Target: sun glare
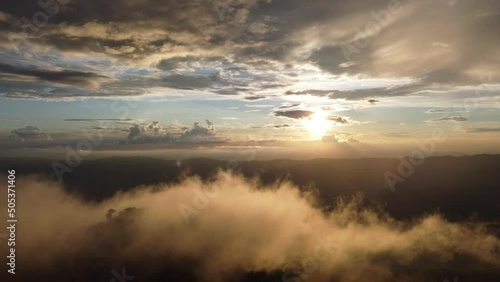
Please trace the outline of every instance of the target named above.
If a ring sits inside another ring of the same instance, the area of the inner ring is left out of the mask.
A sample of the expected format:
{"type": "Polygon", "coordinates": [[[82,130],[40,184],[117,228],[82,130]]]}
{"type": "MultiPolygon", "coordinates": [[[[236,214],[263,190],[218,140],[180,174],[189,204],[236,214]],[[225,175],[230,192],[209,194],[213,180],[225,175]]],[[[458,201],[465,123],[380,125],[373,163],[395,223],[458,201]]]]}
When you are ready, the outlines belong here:
{"type": "Polygon", "coordinates": [[[304,126],[308,129],[311,139],[318,140],[319,140],[324,136],[325,136],[328,131],[332,126],[332,122],[328,120],[328,114],[324,112],[317,112],[309,117],[309,118],[303,120],[304,124],[304,126]]]}

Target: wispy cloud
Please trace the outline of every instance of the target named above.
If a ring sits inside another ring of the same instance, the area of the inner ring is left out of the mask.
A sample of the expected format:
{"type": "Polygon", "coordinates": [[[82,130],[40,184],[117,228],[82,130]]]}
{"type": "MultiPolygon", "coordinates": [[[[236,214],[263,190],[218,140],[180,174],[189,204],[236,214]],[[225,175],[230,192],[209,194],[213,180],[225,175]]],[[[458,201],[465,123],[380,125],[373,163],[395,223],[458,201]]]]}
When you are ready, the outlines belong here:
{"type": "Polygon", "coordinates": [[[284,117],[294,119],[301,119],[309,117],[315,113],[313,111],[303,110],[290,110],[288,111],[277,111],[273,112],[273,115],[279,117],[284,117]]]}
{"type": "Polygon", "coordinates": [[[455,116],[451,117],[445,117],[434,119],[427,121],[428,122],[434,123],[439,122],[463,122],[468,121],[468,119],[464,117],[458,116],[455,116]]]}
{"type": "Polygon", "coordinates": [[[97,119],[91,118],[89,119],[66,119],[63,121],[76,122],[99,122],[112,121],[121,122],[125,121],[126,122],[130,121],[134,121],[134,119],[128,119],[130,118],[121,119],[109,118],[97,119]]]}
{"type": "Polygon", "coordinates": [[[448,113],[455,113],[464,112],[468,112],[467,110],[463,109],[430,109],[425,113],[431,114],[448,113]]]}
{"type": "Polygon", "coordinates": [[[478,127],[474,128],[467,128],[466,131],[468,133],[477,133],[494,132],[500,132],[500,127],[478,127]]]}

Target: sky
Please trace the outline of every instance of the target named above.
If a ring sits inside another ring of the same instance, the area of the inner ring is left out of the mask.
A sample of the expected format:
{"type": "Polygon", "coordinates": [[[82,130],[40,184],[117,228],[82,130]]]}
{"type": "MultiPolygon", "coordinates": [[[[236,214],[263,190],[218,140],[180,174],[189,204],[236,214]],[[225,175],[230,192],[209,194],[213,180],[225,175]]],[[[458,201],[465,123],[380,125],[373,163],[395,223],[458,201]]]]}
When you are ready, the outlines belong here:
{"type": "Polygon", "coordinates": [[[363,157],[407,155],[431,139],[435,144],[431,154],[466,154],[499,153],[500,119],[498,103],[500,99],[499,43],[500,5],[499,1],[431,0],[418,1],[404,0],[338,1],[328,0],[218,0],[214,1],[140,0],[97,1],[93,0],[21,0],[0,2],[0,156],[65,156],[68,146],[92,156],[135,155],[183,158],[201,156],[232,158],[237,153],[247,160],[257,149],[259,158],[363,157]],[[90,135],[100,140],[85,148],[81,143],[90,140],[90,135]],[[439,142],[432,139],[436,132],[441,132],[439,142]]]}

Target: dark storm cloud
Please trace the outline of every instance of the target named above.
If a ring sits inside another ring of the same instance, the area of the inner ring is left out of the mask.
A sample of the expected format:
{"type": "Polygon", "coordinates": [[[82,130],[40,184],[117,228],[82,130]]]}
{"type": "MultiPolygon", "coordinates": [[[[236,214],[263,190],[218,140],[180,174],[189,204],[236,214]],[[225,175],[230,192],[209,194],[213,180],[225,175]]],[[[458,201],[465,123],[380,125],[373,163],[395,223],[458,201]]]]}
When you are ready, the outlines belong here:
{"type": "Polygon", "coordinates": [[[306,118],[314,114],[314,112],[305,110],[292,110],[288,111],[277,111],[273,112],[273,115],[279,117],[284,117],[294,119],[301,119],[306,118]]]}
{"type": "Polygon", "coordinates": [[[66,70],[58,71],[47,70],[39,69],[35,67],[27,68],[12,66],[13,65],[0,64],[0,73],[3,74],[5,79],[5,75],[9,75],[13,77],[29,77],[35,79],[55,83],[68,85],[90,87],[94,88],[99,86],[102,83],[108,82],[113,79],[110,77],[90,72],[83,72],[66,70]]]}

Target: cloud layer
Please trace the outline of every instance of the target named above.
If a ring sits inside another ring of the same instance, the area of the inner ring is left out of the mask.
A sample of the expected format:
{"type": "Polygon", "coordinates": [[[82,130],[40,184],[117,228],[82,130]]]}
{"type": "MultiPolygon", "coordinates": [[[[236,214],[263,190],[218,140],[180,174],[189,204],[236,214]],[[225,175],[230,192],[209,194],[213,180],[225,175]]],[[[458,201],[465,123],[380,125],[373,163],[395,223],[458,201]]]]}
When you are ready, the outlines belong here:
{"type": "Polygon", "coordinates": [[[422,1],[376,0],[359,3],[345,3],[322,0],[301,1],[297,0],[224,0],[208,1],[150,0],[133,2],[122,0],[111,3],[77,0],[55,5],[35,5],[31,0],[0,3],[1,23],[0,49],[5,56],[0,63],[1,78],[7,83],[1,90],[6,96],[14,98],[41,97],[45,98],[140,95],[151,91],[154,87],[202,90],[220,94],[247,95],[253,99],[266,96],[268,89],[276,88],[275,95],[313,92],[333,98],[356,100],[372,97],[399,96],[431,91],[446,91],[463,86],[476,86],[486,83],[498,84],[500,79],[496,32],[500,5],[494,1],[422,1]],[[364,89],[306,89],[296,86],[310,78],[306,75],[312,71],[333,81],[342,76],[354,79],[375,78],[388,78],[400,80],[407,83],[364,89]],[[36,86],[31,82],[19,79],[20,74],[54,86],[49,95],[35,91],[36,86]],[[13,67],[24,64],[27,58],[34,66],[13,67]],[[89,88],[86,93],[77,87],[89,88]]]}
{"type": "Polygon", "coordinates": [[[360,197],[347,201],[339,201],[331,211],[324,211],[317,207],[313,191],[301,192],[289,183],[280,183],[264,188],[255,181],[249,181],[221,172],[208,184],[196,178],[187,178],[178,185],[168,186],[139,187],[132,192],[122,193],[100,203],[86,203],[64,192],[58,184],[35,177],[20,179],[18,193],[23,202],[18,213],[23,222],[18,231],[18,241],[23,242],[18,248],[18,255],[23,258],[23,272],[19,274],[28,281],[34,277],[23,277],[36,273],[38,279],[45,276],[67,281],[86,281],[95,275],[125,265],[131,274],[144,280],[163,275],[173,275],[184,280],[211,281],[236,281],[249,272],[279,273],[280,281],[293,281],[300,276],[315,281],[364,281],[368,277],[373,281],[423,281],[426,276],[397,269],[459,269],[466,265],[470,269],[500,266],[499,254],[500,240],[479,223],[450,223],[438,215],[432,214],[410,223],[397,222],[382,212],[364,207],[360,197]],[[119,211],[114,215],[109,213],[110,208],[119,211]]]}

